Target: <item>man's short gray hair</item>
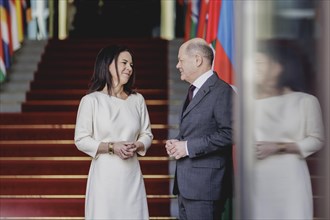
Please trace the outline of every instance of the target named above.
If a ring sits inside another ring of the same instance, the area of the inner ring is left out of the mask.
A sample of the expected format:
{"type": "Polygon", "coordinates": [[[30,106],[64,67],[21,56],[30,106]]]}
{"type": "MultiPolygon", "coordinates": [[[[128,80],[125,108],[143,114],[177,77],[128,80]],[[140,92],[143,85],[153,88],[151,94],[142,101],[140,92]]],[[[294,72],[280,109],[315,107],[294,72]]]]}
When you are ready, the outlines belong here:
{"type": "Polygon", "coordinates": [[[186,52],[190,55],[192,55],[196,53],[206,58],[209,62],[210,66],[212,66],[214,55],[212,48],[203,40],[200,40],[196,39],[198,40],[193,40],[190,42],[189,43],[186,48],[186,52]]]}

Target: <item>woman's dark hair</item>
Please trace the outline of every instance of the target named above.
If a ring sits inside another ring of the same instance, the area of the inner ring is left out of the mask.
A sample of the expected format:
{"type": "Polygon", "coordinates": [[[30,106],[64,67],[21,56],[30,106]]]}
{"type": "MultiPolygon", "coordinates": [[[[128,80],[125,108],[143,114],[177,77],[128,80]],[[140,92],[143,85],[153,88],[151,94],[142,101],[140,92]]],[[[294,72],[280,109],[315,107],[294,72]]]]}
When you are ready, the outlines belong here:
{"type": "Polygon", "coordinates": [[[278,80],[278,88],[288,87],[295,91],[305,91],[306,89],[305,80],[306,74],[304,66],[307,64],[302,61],[303,55],[301,51],[295,43],[291,41],[287,40],[264,40],[258,42],[257,51],[267,56],[274,61],[278,63],[282,66],[282,72],[278,80]]]}
{"type": "MultiPolygon", "coordinates": [[[[133,63],[134,64],[134,61],[132,53],[127,47],[118,45],[112,45],[101,49],[96,58],[93,75],[90,81],[88,94],[97,91],[102,91],[106,84],[108,89],[108,94],[111,95],[111,90],[113,86],[112,76],[109,70],[110,65],[114,60],[117,74],[117,78],[119,79],[118,67],[117,63],[119,54],[126,51],[131,54],[133,63]]],[[[128,95],[135,93],[132,88],[135,81],[135,76],[134,65],[132,67],[132,74],[128,82],[124,86],[124,92],[128,95]]]]}

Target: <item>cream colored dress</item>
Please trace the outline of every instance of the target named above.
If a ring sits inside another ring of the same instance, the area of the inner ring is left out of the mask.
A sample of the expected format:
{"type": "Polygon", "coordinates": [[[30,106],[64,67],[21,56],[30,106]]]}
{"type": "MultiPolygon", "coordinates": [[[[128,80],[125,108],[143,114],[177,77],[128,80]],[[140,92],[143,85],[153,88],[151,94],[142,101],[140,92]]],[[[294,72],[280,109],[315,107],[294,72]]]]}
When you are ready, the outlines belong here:
{"type": "Polygon", "coordinates": [[[319,103],[315,96],[304,93],[298,92],[294,92],[285,95],[257,100],[256,105],[256,141],[281,142],[293,142],[297,143],[302,155],[292,154],[273,155],[262,160],[257,160],[255,165],[254,200],[255,211],[253,219],[277,219],[304,220],[313,219],[313,202],[310,175],[305,159],[308,156],[319,150],[322,146],[323,142],[323,125],[321,111],[319,103]]]}
{"type": "Polygon", "coordinates": [[[132,94],[125,100],[114,97],[101,92],[94,92],[83,97],[81,100],[78,111],[75,132],[75,143],[78,149],[92,157],[87,184],[85,206],[85,219],[136,219],[140,220],[149,218],[146,194],[143,177],[141,171],[137,155],[127,160],[123,160],[116,155],[102,154],[96,155],[98,147],[101,142],[135,141],[141,141],[145,147],[145,151],[138,153],[144,155],[151,144],[153,137],[151,130],[149,117],[144,98],[141,94],[132,94]]]}

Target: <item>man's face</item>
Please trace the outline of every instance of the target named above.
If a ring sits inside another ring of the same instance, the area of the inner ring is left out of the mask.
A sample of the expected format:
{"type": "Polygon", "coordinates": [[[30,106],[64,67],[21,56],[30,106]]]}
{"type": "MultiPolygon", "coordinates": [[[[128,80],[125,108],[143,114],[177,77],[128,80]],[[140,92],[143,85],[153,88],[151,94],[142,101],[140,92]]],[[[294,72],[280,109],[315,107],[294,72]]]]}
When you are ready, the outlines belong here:
{"type": "Polygon", "coordinates": [[[189,56],[185,51],[185,45],[182,45],[179,50],[178,57],[178,62],[176,66],[176,67],[180,72],[181,76],[181,80],[184,80],[190,83],[193,83],[193,81],[192,77],[195,71],[195,67],[194,56],[189,56]]]}

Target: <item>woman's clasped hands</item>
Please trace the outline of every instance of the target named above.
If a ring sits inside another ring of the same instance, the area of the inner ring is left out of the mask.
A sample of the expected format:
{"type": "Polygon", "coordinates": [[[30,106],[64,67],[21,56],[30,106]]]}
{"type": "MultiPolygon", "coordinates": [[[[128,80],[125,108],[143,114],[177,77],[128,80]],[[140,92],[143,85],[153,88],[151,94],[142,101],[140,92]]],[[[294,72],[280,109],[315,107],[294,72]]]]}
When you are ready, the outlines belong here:
{"type": "Polygon", "coordinates": [[[256,153],[257,159],[264,159],[272,155],[279,153],[279,148],[275,142],[270,142],[258,141],[256,144],[256,153]]]}
{"type": "Polygon", "coordinates": [[[128,159],[134,156],[136,152],[140,149],[141,145],[139,142],[129,142],[121,141],[123,142],[118,142],[114,143],[113,147],[114,153],[122,159],[124,159],[122,160],[128,159]]]}

